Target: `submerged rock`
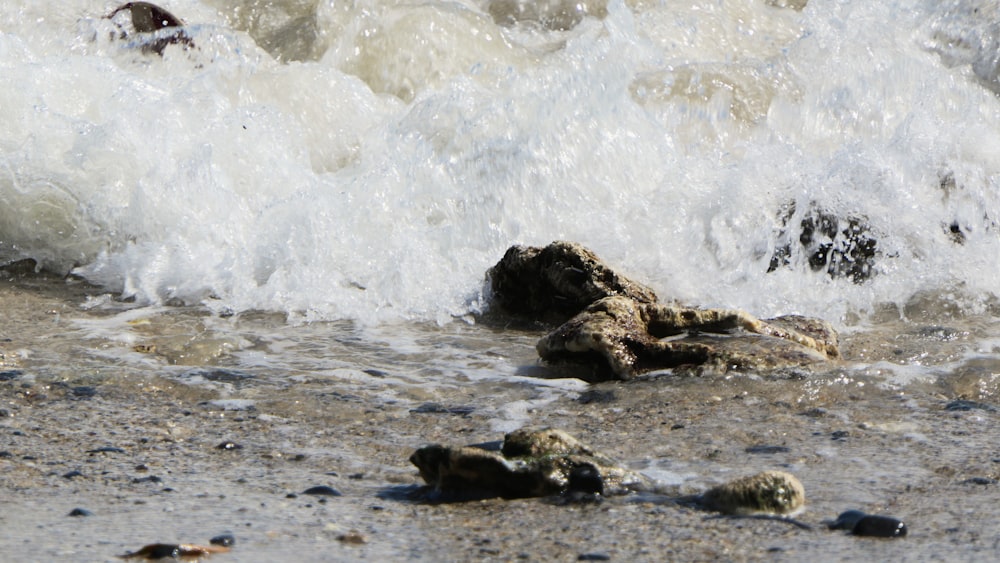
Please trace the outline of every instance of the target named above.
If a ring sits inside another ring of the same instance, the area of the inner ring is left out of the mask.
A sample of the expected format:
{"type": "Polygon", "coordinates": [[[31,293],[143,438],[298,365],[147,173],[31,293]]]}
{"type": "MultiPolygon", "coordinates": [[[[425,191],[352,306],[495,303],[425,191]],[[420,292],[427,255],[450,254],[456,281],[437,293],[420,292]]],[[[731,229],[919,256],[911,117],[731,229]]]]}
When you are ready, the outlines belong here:
{"type": "Polygon", "coordinates": [[[613,460],[593,450],[563,431],[552,429],[534,429],[526,428],[507,434],[500,452],[469,446],[453,448],[435,444],[422,447],[412,454],[410,460],[419,470],[422,478],[433,490],[432,495],[440,495],[449,500],[462,500],[493,497],[520,498],[554,495],[573,490],[582,492],[605,494],[622,494],[646,484],[645,478],[616,464],[613,460]]]}
{"type": "Polygon", "coordinates": [[[768,273],[791,265],[796,256],[802,255],[812,271],[824,271],[833,278],[844,277],[861,284],[874,274],[876,261],[879,256],[878,242],[866,217],[853,215],[839,216],[812,203],[802,214],[797,214],[797,207],[793,201],[782,208],[779,214],[781,225],[775,250],[770,261],[768,273]]]}
{"type": "Polygon", "coordinates": [[[607,15],[607,0],[491,0],[488,4],[488,11],[498,25],[511,26],[521,23],[528,23],[535,24],[550,30],[568,30],[573,28],[586,17],[590,16],[602,19],[607,15]]]}
{"type": "Polygon", "coordinates": [[[778,471],[767,471],[738,479],[710,489],[695,500],[696,504],[706,509],[720,512],[724,514],[744,516],[760,514],[786,516],[794,515],[803,509],[805,501],[804,488],[799,480],[789,473],[778,471]]]}
{"type": "Polygon", "coordinates": [[[113,20],[121,13],[128,13],[130,17],[131,31],[119,23],[120,34],[119,39],[125,39],[134,36],[138,40],[138,45],[143,53],[154,53],[161,56],[168,45],[177,44],[187,47],[193,47],[193,42],[183,28],[183,22],[166,10],[156,5],[146,2],[129,2],[119,6],[105,18],[113,20]]]}

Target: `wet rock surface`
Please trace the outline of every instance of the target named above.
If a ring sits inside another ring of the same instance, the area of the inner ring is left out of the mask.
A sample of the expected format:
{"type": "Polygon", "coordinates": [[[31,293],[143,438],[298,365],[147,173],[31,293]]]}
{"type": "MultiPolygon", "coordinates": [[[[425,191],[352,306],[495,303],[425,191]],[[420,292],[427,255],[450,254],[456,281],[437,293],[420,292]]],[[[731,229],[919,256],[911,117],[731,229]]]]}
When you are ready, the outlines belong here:
{"type": "Polygon", "coordinates": [[[502,311],[543,321],[567,315],[574,315],[539,341],[536,347],[540,357],[549,362],[571,362],[595,364],[599,367],[589,375],[582,373],[579,377],[592,381],[611,379],[627,380],[647,371],[688,366],[710,365],[722,371],[766,369],[805,365],[839,357],[837,334],[830,324],[819,319],[790,315],[762,321],[741,310],[689,308],[660,303],[652,290],[623,276],[601,262],[593,252],[575,243],[555,242],[543,248],[514,246],[486,273],[496,307],[502,311]]]}
{"type": "Polygon", "coordinates": [[[545,247],[511,246],[497,264],[488,270],[486,277],[492,293],[491,308],[499,308],[501,312],[544,322],[563,322],[598,300],[612,296],[622,296],[644,304],[658,301],[655,293],[648,287],[632,280],[606,266],[593,252],[579,244],[570,242],[555,242],[545,247]]]}
{"type": "Polygon", "coordinates": [[[571,491],[602,494],[621,494],[641,487],[649,481],[636,473],[619,466],[611,459],[595,451],[561,430],[545,428],[541,429],[526,428],[507,434],[500,451],[491,451],[476,446],[450,447],[435,444],[422,447],[411,455],[410,460],[419,470],[422,478],[431,488],[430,498],[434,500],[464,500],[493,497],[516,498],[548,496],[571,491]]]}
{"type": "Polygon", "coordinates": [[[829,324],[819,320],[800,317],[785,317],[762,321],[740,310],[690,309],[658,304],[642,304],[620,297],[611,297],[599,301],[540,340],[536,346],[541,359],[552,362],[569,361],[591,361],[606,365],[608,369],[595,372],[595,379],[630,379],[645,371],[686,366],[712,365],[721,371],[770,369],[821,362],[838,356],[836,333],[829,324]]]}

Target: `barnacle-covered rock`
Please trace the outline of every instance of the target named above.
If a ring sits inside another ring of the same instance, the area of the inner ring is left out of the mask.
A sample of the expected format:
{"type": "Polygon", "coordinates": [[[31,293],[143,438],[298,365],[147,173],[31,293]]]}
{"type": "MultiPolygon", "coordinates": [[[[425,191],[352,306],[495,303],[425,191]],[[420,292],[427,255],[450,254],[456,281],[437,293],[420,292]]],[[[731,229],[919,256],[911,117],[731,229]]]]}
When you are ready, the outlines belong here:
{"type": "Polygon", "coordinates": [[[626,380],[646,371],[690,365],[714,364],[723,369],[757,369],[809,364],[838,356],[836,333],[829,324],[817,319],[792,316],[763,321],[739,310],[685,308],[655,303],[641,303],[622,297],[609,297],[598,301],[540,340],[536,347],[541,358],[549,362],[582,361],[606,365],[608,369],[597,373],[595,379],[616,378],[626,380]]]}
{"type": "Polygon", "coordinates": [[[741,516],[763,514],[786,516],[794,515],[803,509],[805,501],[805,491],[800,481],[789,473],[778,471],[767,471],[737,479],[713,488],[702,494],[695,502],[703,508],[720,512],[725,514],[741,516]]]}
{"type": "Polygon", "coordinates": [[[425,482],[432,488],[433,494],[451,500],[494,497],[519,498],[554,495],[577,489],[585,493],[622,494],[643,486],[647,481],[641,475],[621,467],[608,457],[598,453],[563,431],[548,428],[540,429],[526,428],[508,434],[500,451],[493,451],[474,446],[450,447],[435,444],[422,447],[411,455],[410,460],[418,469],[425,482]]]}
{"type": "Polygon", "coordinates": [[[563,322],[596,301],[609,296],[623,296],[641,303],[657,302],[656,294],[649,288],[624,276],[605,265],[593,252],[579,244],[570,242],[554,242],[546,247],[511,246],[498,263],[487,271],[486,277],[492,294],[492,304],[506,313],[543,321],[563,322]]]}

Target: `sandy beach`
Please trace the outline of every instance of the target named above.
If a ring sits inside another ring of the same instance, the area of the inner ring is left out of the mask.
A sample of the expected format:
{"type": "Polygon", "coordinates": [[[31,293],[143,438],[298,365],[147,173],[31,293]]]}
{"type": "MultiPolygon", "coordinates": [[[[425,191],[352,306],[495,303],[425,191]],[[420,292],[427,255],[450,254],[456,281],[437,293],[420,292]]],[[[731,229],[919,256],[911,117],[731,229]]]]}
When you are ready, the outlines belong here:
{"type": "MultiPolygon", "coordinates": [[[[845,362],[807,377],[748,375],[661,376],[627,383],[596,384],[526,411],[531,425],[558,427],[681,494],[694,493],[729,479],[767,469],[790,471],[804,483],[807,509],[799,518],[810,530],[775,521],[725,518],[644,495],[609,497],[598,503],[568,504],[556,498],[430,504],[411,500],[422,481],[407,457],[424,443],[463,445],[501,440],[494,414],[485,406],[524,400],[525,386],[474,381],[435,389],[433,398],[408,392],[410,400],[380,400],[343,385],[335,392],[324,381],[296,376],[279,385],[241,378],[224,354],[200,367],[204,377],[186,382],[170,375],[163,357],[151,356],[143,363],[109,361],[100,341],[79,339],[61,328],[100,313],[80,307],[96,287],[31,276],[3,281],[0,293],[6,321],[0,342],[0,482],[5,560],[111,561],[151,543],[205,543],[219,534],[235,537],[232,552],[212,555],[214,561],[493,560],[731,561],[864,560],[990,560],[999,548],[994,497],[1000,462],[994,439],[998,413],[989,403],[964,399],[939,382],[915,383],[899,390],[847,370],[853,356],[906,352],[872,340],[878,333],[848,335],[844,344],[845,362]],[[857,537],[826,529],[825,522],[850,509],[893,516],[907,523],[909,536],[893,540],[857,537]],[[341,496],[313,496],[302,492],[319,484],[334,488],[341,496]],[[69,516],[78,507],[91,515],[69,516]]],[[[523,370],[531,370],[531,333],[503,344],[523,370]]]]}

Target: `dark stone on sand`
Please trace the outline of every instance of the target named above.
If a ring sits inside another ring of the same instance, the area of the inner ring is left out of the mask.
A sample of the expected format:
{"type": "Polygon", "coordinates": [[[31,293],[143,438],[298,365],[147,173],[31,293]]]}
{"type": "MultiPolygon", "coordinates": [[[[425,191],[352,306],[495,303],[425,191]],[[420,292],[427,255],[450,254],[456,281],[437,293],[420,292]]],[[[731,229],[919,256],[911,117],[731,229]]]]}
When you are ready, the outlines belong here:
{"type": "Polygon", "coordinates": [[[11,381],[20,377],[24,373],[19,370],[6,370],[4,371],[0,371],[0,381],[11,381]]]}
{"type": "Polygon", "coordinates": [[[840,514],[836,520],[829,524],[829,529],[836,529],[845,530],[854,535],[873,537],[894,538],[907,536],[907,529],[906,524],[895,518],[878,515],[869,515],[857,510],[849,510],[840,514]]]}
{"type": "Polygon", "coordinates": [[[63,478],[68,479],[73,479],[79,477],[84,477],[85,475],[81,472],[77,470],[73,470],[62,475],[63,478]]]}
{"type": "Polygon", "coordinates": [[[98,453],[125,453],[125,450],[119,447],[105,446],[106,447],[95,448],[97,449],[88,450],[84,452],[92,455],[98,453]]]}
{"type": "Polygon", "coordinates": [[[160,477],[153,475],[139,478],[134,478],[131,482],[137,484],[146,483],[152,483],[157,484],[162,483],[162,479],[160,477]]]}
{"type": "Polygon", "coordinates": [[[408,412],[418,414],[449,414],[453,415],[466,416],[470,414],[475,410],[474,407],[468,406],[447,407],[438,403],[428,402],[412,409],[408,412]]]}
{"type": "Polygon", "coordinates": [[[993,411],[998,410],[995,406],[980,402],[962,399],[956,399],[946,404],[945,410],[950,411],[970,411],[976,409],[980,410],[993,411]]]}
{"type": "Polygon", "coordinates": [[[216,449],[227,451],[232,451],[239,450],[243,449],[243,446],[237,443],[230,441],[226,441],[216,446],[216,449]]]}
{"type": "Polygon", "coordinates": [[[993,485],[998,483],[998,479],[983,477],[975,477],[964,480],[960,484],[986,485],[993,485]]]}
{"type": "Polygon", "coordinates": [[[314,486],[302,492],[302,494],[318,496],[343,496],[340,492],[333,488],[329,486],[323,485],[318,486],[314,486]]]}
{"type": "Polygon", "coordinates": [[[538,429],[525,428],[506,435],[500,453],[469,446],[453,448],[435,444],[419,448],[409,459],[419,470],[422,478],[432,488],[431,499],[454,501],[496,497],[511,498],[539,497],[565,493],[571,489],[571,479],[580,491],[592,493],[599,488],[603,494],[620,494],[646,486],[645,478],[616,464],[613,460],[591,449],[563,431],[548,428],[538,429]]]}
{"type": "Polygon", "coordinates": [[[491,307],[497,307],[506,313],[546,322],[563,322],[596,301],[609,296],[624,296],[641,303],[652,303],[657,301],[656,295],[650,288],[633,281],[609,268],[591,251],[578,244],[569,242],[555,242],[545,247],[512,246],[498,263],[487,271],[486,278],[492,294],[491,307]]]}
{"type": "Polygon", "coordinates": [[[229,547],[235,545],[236,541],[234,535],[230,533],[225,533],[214,537],[209,540],[209,544],[229,547]]]}
{"type": "Polygon", "coordinates": [[[70,389],[70,393],[73,398],[78,399],[88,399],[92,398],[98,394],[97,388],[92,386],[75,386],[70,389]]]}
{"type": "Polygon", "coordinates": [[[77,507],[73,509],[69,512],[68,516],[75,517],[86,517],[94,515],[92,512],[86,509],[77,507]]]}
{"type": "Polygon", "coordinates": [[[790,448],[784,446],[770,445],[756,445],[745,448],[745,453],[756,454],[766,454],[787,453],[791,451],[790,448]]]}
{"type": "Polygon", "coordinates": [[[610,555],[605,553],[583,553],[585,554],[580,554],[577,558],[578,561],[610,561],[611,559],[610,555]]]}

